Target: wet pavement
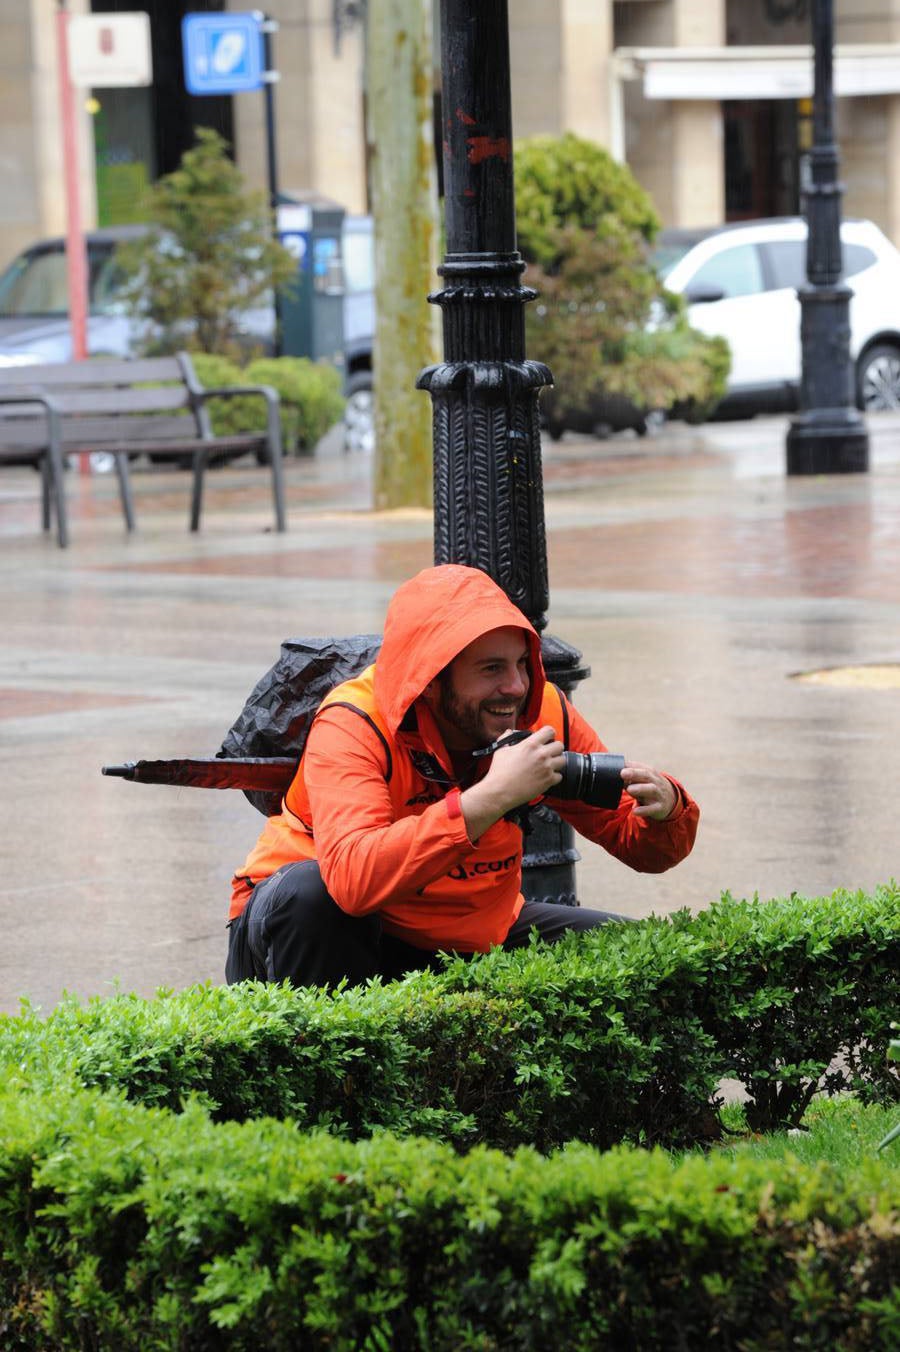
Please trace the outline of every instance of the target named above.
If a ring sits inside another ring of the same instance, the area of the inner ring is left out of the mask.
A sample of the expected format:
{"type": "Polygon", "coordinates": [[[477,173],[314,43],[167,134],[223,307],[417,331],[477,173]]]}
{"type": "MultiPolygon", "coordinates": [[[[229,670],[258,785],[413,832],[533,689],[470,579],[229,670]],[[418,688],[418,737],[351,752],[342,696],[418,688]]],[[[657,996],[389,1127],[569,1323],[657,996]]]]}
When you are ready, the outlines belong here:
{"type": "MultiPolygon", "coordinates": [[[[100,765],[132,759],[214,754],[246,695],[288,636],[378,631],[394,586],[433,559],[429,512],[370,512],[370,464],[345,454],[332,434],[313,456],[287,465],[289,532],[273,534],[268,472],[248,463],[210,473],[201,534],[188,533],[189,475],[156,467],[134,471],[138,531],[127,538],[113,477],[69,474],[72,546],[64,552],[40,532],[38,477],[25,468],[0,474],[3,645],[0,649],[0,879],[0,1011],[15,1011],[22,996],[50,1009],[65,989],[87,995],[221,980],[230,875],[253,841],[263,821],[239,793],[137,785],[100,776],[100,765]]],[[[786,419],[665,428],[651,439],[568,437],[544,449],[552,633],[581,649],[593,671],[574,696],[611,748],[670,770],[688,785],[703,809],[697,844],[689,861],[658,878],[635,875],[585,841],[578,876],[581,901],[636,915],[705,906],[726,889],[737,895],[823,894],[839,886],[870,887],[900,873],[896,809],[900,791],[900,686],[810,684],[791,679],[801,672],[849,665],[900,666],[900,414],[871,415],[872,467],[868,474],[787,480],[783,471],[786,419]]]]}

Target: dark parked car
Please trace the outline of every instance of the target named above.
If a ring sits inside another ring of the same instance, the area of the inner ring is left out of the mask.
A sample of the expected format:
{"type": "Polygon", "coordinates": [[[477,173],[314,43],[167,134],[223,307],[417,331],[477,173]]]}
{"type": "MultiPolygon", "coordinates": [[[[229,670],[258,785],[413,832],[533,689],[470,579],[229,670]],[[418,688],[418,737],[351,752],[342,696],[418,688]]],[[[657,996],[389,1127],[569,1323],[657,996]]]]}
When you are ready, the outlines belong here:
{"type": "MultiPolygon", "coordinates": [[[[20,253],[0,276],[0,366],[72,360],[72,351],[65,239],[57,237],[40,241],[20,253]]],[[[121,295],[125,278],[115,256],[118,245],[140,236],[148,228],[141,225],[123,225],[92,231],[85,235],[88,272],[88,311],[86,336],[88,356],[136,356],[146,332],[144,322],[130,316],[121,295]]],[[[274,318],[272,306],[264,306],[241,315],[240,326],[250,345],[271,348],[274,318]]]]}
{"type": "MultiPolygon", "coordinates": [[[[19,254],[0,276],[0,366],[65,361],[72,358],[65,239],[58,237],[40,241],[19,254]]],[[[88,272],[88,299],[87,344],[89,355],[132,356],[137,335],[134,322],[127,317],[118,294],[123,278],[113,259],[117,245],[141,233],[143,226],[124,226],[89,233],[86,237],[88,272]]]]}

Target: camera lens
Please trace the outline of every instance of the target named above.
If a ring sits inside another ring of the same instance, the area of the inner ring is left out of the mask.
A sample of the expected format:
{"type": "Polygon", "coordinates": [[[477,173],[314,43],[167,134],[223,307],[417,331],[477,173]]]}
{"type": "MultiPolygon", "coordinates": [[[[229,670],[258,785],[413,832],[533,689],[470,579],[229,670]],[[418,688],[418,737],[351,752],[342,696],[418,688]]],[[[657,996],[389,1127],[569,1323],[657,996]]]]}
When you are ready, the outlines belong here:
{"type": "Polygon", "coordinates": [[[562,782],[550,790],[548,796],[581,801],[592,806],[613,809],[618,806],[623,788],[621,773],[625,763],[624,756],[611,753],[583,753],[565,752],[562,782]]]}

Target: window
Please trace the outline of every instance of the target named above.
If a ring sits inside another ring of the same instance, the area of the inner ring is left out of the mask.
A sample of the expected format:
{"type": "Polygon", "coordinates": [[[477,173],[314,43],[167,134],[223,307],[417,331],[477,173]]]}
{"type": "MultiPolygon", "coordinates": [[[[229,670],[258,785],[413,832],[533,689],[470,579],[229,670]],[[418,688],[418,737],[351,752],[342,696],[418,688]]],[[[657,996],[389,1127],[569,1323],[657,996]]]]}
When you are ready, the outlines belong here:
{"type": "MultiPolygon", "coordinates": [[[[19,316],[66,316],[69,310],[68,271],[65,250],[60,247],[23,255],[14,262],[0,280],[0,315],[8,317],[19,316]]],[[[91,313],[108,314],[119,313],[118,293],[125,279],[121,269],[115,261],[112,248],[88,245],[87,252],[89,306],[91,313]]]]}
{"type": "Polygon", "coordinates": [[[649,256],[649,261],[660,279],[663,283],[675,266],[683,259],[693,246],[691,242],[661,243],[655,246],[649,256]]]}
{"type": "Polygon", "coordinates": [[[772,276],[772,289],[790,288],[796,290],[806,282],[806,240],[795,240],[766,244],[765,247],[772,276]]]}
{"type": "Polygon", "coordinates": [[[687,289],[692,290],[699,287],[721,289],[727,299],[760,293],[764,290],[760,257],[756,245],[740,245],[721,252],[703,264],[690,280],[687,289]]]}
{"type": "Polygon", "coordinates": [[[848,278],[856,275],[877,262],[877,256],[872,250],[865,246],[857,244],[851,244],[843,243],[843,254],[844,276],[848,278]]]}
{"type": "Polygon", "coordinates": [[[15,261],[0,282],[0,313],[7,316],[46,315],[66,315],[68,307],[67,272],[65,254],[60,250],[26,255],[15,261]]]}
{"type": "MultiPolygon", "coordinates": [[[[786,288],[797,289],[806,284],[806,240],[771,243],[764,245],[772,275],[772,285],[774,289],[786,288]]],[[[843,246],[844,278],[850,278],[871,266],[877,261],[876,255],[870,248],[857,244],[849,244],[845,242],[843,246]]]]}

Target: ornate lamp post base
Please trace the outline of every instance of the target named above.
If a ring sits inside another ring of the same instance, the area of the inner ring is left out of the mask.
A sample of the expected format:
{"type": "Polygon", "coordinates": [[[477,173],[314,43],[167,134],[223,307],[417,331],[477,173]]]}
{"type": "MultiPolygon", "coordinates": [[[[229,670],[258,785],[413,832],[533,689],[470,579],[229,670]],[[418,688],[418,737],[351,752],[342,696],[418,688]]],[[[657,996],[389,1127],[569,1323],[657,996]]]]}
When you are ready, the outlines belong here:
{"type": "Polygon", "coordinates": [[[787,436],[787,474],[792,475],[809,475],[866,472],[869,467],[869,439],[867,430],[854,410],[837,408],[833,409],[815,409],[799,415],[793,420],[787,436]]]}
{"type": "MultiPolygon", "coordinates": [[[[539,807],[531,812],[531,829],[524,842],[522,890],[526,900],[578,906],[575,866],[581,857],[575,845],[574,830],[549,808],[539,807]]],[[[590,667],[583,663],[581,651],[552,635],[543,635],[541,644],[543,663],[548,680],[560,688],[567,697],[571,697],[576,685],[591,675],[590,667]]]]}
{"type": "MultiPolygon", "coordinates": [[[[788,475],[865,472],[869,466],[869,440],[867,428],[853,401],[853,370],[849,352],[849,305],[852,293],[844,284],[810,283],[800,289],[803,368],[800,412],[792,419],[786,442],[786,466],[788,475]]],[[[837,234],[840,225],[831,223],[831,234],[837,234]]],[[[836,268],[840,267],[840,253],[838,244],[836,268]]]]}

